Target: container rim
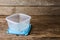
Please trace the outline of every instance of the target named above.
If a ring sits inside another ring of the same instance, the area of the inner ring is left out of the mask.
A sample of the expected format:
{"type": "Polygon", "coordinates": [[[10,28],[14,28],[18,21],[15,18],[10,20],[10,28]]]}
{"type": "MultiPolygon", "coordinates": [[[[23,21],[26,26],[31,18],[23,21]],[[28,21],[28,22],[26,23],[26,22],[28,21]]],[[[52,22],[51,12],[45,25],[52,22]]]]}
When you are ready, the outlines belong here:
{"type": "Polygon", "coordinates": [[[9,18],[16,15],[24,15],[30,18],[24,21],[21,22],[24,22],[32,18],[31,17],[31,16],[28,15],[23,13],[15,13],[17,14],[13,14],[11,15],[6,17],[6,19],[7,21],[15,24],[20,24],[17,22],[15,22],[8,19],[9,18]]]}

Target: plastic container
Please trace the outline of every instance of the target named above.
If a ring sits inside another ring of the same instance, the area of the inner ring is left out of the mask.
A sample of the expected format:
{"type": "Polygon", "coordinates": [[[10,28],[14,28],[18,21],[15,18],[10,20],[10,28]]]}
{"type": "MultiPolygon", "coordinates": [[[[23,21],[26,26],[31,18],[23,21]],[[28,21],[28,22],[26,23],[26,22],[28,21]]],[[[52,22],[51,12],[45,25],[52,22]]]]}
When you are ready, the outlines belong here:
{"type": "Polygon", "coordinates": [[[28,34],[30,30],[31,26],[30,22],[31,16],[29,16],[25,14],[13,14],[13,15],[6,17],[7,23],[8,21],[8,27],[9,25],[8,30],[7,32],[11,34],[15,34],[22,35],[28,35],[28,34]]]}

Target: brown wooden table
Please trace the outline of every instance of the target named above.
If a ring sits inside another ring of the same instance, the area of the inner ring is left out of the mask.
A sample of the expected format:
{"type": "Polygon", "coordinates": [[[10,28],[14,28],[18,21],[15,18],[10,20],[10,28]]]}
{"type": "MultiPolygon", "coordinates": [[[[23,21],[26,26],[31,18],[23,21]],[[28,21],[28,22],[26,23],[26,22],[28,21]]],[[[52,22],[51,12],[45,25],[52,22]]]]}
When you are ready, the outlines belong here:
{"type": "Polygon", "coordinates": [[[53,40],[51,39],[55,40],[59,40],[60,38],[60,16],[58,15],[59,16],[53,15],[31,15],[32,17],[31,21],[32,27],[30,34],[27,36],[18,36],[10,34],[8,34],[6,33],[8,26],[6,20],[5,21],[6,16],[0,16],[0,39],[3,40],[21,40],[19,39],[24,40],[53,40]]]}

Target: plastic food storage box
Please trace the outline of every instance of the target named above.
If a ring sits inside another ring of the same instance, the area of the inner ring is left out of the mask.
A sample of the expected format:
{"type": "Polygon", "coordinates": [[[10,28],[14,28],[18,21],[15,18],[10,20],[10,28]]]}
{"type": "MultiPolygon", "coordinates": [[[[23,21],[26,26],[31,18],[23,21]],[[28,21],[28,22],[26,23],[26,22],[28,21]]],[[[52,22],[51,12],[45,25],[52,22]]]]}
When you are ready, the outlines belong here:
{"type": "Polygon", "coordinates": [[[6,19],[8,23],[8,31],[7,32],[11,34],[15,34],[22,35],[28,35],[29,32],[31,28],[31,26],[30,22],[31,16],[24,14],[13,14],[13,15],[6,17],[6,19]]]}

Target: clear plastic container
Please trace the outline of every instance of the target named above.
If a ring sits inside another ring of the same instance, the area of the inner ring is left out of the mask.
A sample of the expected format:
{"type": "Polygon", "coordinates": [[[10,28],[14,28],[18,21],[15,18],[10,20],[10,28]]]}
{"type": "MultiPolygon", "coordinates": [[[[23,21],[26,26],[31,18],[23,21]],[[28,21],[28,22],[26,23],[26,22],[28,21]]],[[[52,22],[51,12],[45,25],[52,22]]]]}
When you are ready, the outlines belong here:
{"type": "Polygon", "coordinates": [[[29,35],[28,34],[30,30],[31,26],[30,22],[31,16],[24,14],[13,14],[13,15],[6,17],[7,23],[8,21],[8,27],[9,25],[8,29],[8,33],[13,34],[25,35],[29,35]]]}

